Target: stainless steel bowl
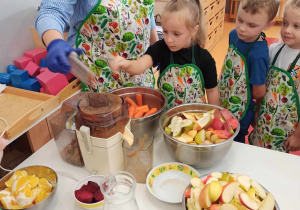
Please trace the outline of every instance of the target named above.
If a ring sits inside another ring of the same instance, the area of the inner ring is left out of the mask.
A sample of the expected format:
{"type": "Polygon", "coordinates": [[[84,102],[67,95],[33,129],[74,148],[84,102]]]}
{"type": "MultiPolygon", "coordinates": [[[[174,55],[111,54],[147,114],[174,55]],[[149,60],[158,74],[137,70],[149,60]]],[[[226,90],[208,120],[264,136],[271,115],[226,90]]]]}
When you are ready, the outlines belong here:
{"type": "MultiPolygon", "coordinates": [[[[57,189],[58,180],[57,173],[52,169],[48,167],[44,166],[37,165],[35,166],[30,166],[18,169],[17,170],[26,170],[28,175],[34,175],[39,178],[44,178],[49,181],[52,185],[53,186],[50,195],[40,202],[39,203],[29,207],[22,209],[31,210],[43,210],[47,209],[47,207],[52,200],[57,189]]],[[[0,180],[0,190],[4,190],[6,187],[5,182],[9,180],[9,179],[13,174],[15,172],[11,172],[4,177],[0,180]]],[[[5,209],[2,204],[0,201],[0,207],[1,209],[5,209]]]]}
{"type": "Polygon", "coordinates": [[[181,113],[182,112],[204,112],[208,111],[212,109],[218,109],[222,110],[223,108],[218,106],[202,103],[192,103],[180,105],[170,109],[163,114],[160,118],[159,122],[159,126],[164,136],[165,141],[169,152],[174,159],[181,162],[192,166],[196,168],[206,168],[212,166],[223,158],[227,153],[232,145],[233,140],[240,130],[240,126],[238,126],[233,135],[228,139],[220,143],[209,145],[195,145],[182,142],[175,139],[169,135],[165,132],[164,127],[168,125],[172,117],[181,113]]]}
{"type": "Polygon", "coordinates": [[[158,128],[158,123],[160,115],[165,111],[166,104],[167,104],[165,96],[160,92],[157,90],[152,88],[142,87],[124,87],[126,88],[122,88],[114,90],[110,93],[118,95],[124,98],[127,97],[132,98],[135,102],[135,94],[142,94],[143,98],[143,102],[144,104],[148,104],[150,108],[155,107],[159,110],[155,113],[146,117],[138,118],[131,119],[131,130],[133,134],[135,139],[145,138],[145,135],[149,137],[149,138],[153,137],[155,133],[158,128]]]}
{"type": "MultiPolygon", "coordinates": [[[[182,201],[182,206],[183,208],[181,209],[185,210],[188,210],[186,204],[187,198],[186,200],[185,195],[183,192],[182,201]]],[[[280,210],[280,209],[276,200],[275,201],[275,206],[274,210],[280,210]]],[[[186,188],[184,192],[190,188],[191,188],[191,184],[189,184],[186,188]]],[[[201,179],[209,175],[210,174],[205,174],[207,175],[204,175],[200,177],[201,179]]],[[[269,192],[266,188],[262,186],[263,188],[266,192],[266,193],[270,193],[269,192]]]]}

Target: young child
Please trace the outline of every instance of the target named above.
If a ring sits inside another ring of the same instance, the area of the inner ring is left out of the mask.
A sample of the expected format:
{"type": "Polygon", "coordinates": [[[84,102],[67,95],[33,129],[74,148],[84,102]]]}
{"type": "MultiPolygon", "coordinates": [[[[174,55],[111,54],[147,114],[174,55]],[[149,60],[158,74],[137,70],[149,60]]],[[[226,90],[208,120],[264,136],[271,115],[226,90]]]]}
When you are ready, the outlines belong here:
{"type": "Polygon", "coordinates": [[[267,29],[273,25],[272,21],[276,14],[279,6],[279,1],[275,0],[262,0],[258,1],[254,0],[241,0],[238,11],[236,21],[236,29],[232,30],[229,35],[229,44],[230,44],[223,66],[219,81],[220,101],[223,107],[229,109],[235,117],[240,120],[240,133],[236,136],[235,141],[245,143],[245,137],[248,133],[248,129],[251,123],[254,119],[255,111],[255,105],[254,98],[258,103],[265,93],[265,87],[266,77],[269,65],[268,47],[263,35],[262,31],[267,29]]]}
{"type": "Polygon", "coordinates": [[[163,30],[163,35],[164,39],[157,42],[153,45],[149,47],[145,54],[139,59],[134,61],[130,61],[120,57],[115,58],[110,64],[112,71],[123,70],[132,74],[140,74],[153,65],[159,63],[161,68],[160,75],[158,79],[158,89],[167,97],[169,107],[175,106],[184,103],[201,102],[205,102],[205,89],[207,96],[207,101],[211,104],[219,105],[219,95],[217,85],[217,76],[215,62],[209,52],[200,46],[204,46],[206,37],[205,32],[205,26],[203,20],[203,9],[200,0],[172,0],[166,6],[162,15],[161,22],[163,30]]]}
{"type": "Polygon", "coordinates": [[[282,42],[271,45],[269,50],[271,66],[267,76],[267,81],[266,85],[267,89],[261,103],[258,120],[256,124],[255,130],[251,133],[249,141],[250,144],[279,151],[295,151],[300,149],[300,127],[298,123],[299,122],[300,110],[299,100],[300,90],[299,86],[300,82],[300,9],[300,0],[288,0],[285,5],[283,17],[283,24],[281,28],[281,32],[282,42]]]}

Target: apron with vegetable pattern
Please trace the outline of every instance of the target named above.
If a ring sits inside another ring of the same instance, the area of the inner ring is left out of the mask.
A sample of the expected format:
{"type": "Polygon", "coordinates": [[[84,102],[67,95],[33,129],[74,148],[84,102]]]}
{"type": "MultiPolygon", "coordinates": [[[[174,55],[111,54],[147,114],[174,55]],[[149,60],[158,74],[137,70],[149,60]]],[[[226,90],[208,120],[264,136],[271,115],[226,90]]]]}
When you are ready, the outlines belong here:
{"type": "Polygon", "coordinates": [[[222,71],[219,78],[219,90],[221,106],[229,110],[237,119],[241,120],[245,115],[249,105],[251,97],[250,92],[250,88],[248,72],[246,60],[247,55],[251,48],[254,44],[263,34],[261,34],[247,49],[244,54],[238,51],[235,45],[237,38],[229,47],[223,64],[222,71]]]}
{"type": "Polygon", "coordinates": [[[139,86],[154,87],[155,79],[151,69],[146,70],[143,74],[137,75],[131,75],[123,71],[119,71],[115,74],[109,69],[108,61],[117,56],[121,56],[129,60],[138,59],[145,52],[149,45],[151,26],[150,19],[152,15],[154,7],[154,0],[145,0],[141,1],[137,0],[99,0],[97,4],[92,10],[81,24],[77,33],[76,42],[76,47],[84,50],[84,53],[78,57],[96,74],[96,78],[88,85],[82,84],[82,91],[108,92],[113,89],[130,86],[139,86]]]}
{"type": "Polygon", "coordinates": [[[296,85],[300,82],[297,77],[297,73],[294,68],[300,56],[300,52],[287,71],[274,66],[275,63],[284,45],[283,45],[276,54],[267,75],[266,89],[266,93],[262,100],[259,112],[259,116],[255,128],[249,138],[249,144],[270,149],[285,152],[286,150],[284,143],[295,130],[298,124],[300,114],[299,95],[300,87],[297,91],[296,85]]]}
{"type": "Polygon", "coordinates": [[[168,108],[185,103],[192,103],[201,102],[205,103],[205,98],[204,81],[202,73],[200,69],[195,65],[194,52],[194,45],[192,48],[192,64],[180,65],[174,63],[173,57],[173,53],[171,51],[170,60],[170,65],[166,67],[166,68],[158,78],[158,88],[166,97],[168,101],[168,108]]]}

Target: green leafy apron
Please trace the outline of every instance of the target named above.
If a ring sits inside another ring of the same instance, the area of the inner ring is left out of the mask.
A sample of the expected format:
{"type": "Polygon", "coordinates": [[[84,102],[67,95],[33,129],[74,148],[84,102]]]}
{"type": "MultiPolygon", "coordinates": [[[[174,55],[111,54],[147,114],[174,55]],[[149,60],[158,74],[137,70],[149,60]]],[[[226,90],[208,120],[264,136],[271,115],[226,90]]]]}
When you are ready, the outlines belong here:
{"type": "Polygon", "coordinates": [[[171,51],[170,60],[170,65],[166,67],[166,68],[158,78],[158,88],[166,97],[168,101],[168,108],[185,103],[205,102],[205,97],[204,82],[202,73],[200,69],[195,65],[194,52],[194,45],[192,48],[192,64],[179,65],[174,63],[173,57],[173,53],[171,51]]]}
{"type": "Polygon", "coordinates": [[[126,86],[141,86],[154,87],[155,79],[151,69],[146,70],[143,74],[137,75],[131,75],[123,71],[113,73],[110,69],[107,61],[117,56],[121,56],[130,60],[139,58],[145,52],[149,45],[150,34],[151,26],[150,19],[152,15],[154,7],[154,0],[132,1],[134,0],[99,0],[97,4],[82,22],[77,33],[76,42],[76,47],[84,49],[84,53],[79,56],[82,61],[96,74],[95,80],[88,85],[82,84],[82,90],[86,91],[107,92],[111,90],[126,86]]]}
{"type": "Polygon", "coordinates": [[[219,77],[219,89],[221,106],[229,110],[237,119],[241,120],[245,115],[251,100],[249,79],[247,66],[246,59],[248,53],[256,41],[265,34],[261,34],[248,48],[244,54],[240,53],[234,45],[237,41],[237,38],[229,47],[223,64],[222,71],[219,77]]]}
{"type": "Polygon", "coordinates": [[[299,121],[300,111],[298,92],[295,83],[299,82],[298,78],[293,79],[294,68],[300,56],[300,52],[287,71],[274,66],[275,63],[284,45],[283,45],[276,54],[268,72],[266,86],[266,93],[262,100],[259,112],[258,120],[255,128],[249,138],[249,144],[280,151],[286,151],[284,143],[292,134],[295,130],[299,121]]]}

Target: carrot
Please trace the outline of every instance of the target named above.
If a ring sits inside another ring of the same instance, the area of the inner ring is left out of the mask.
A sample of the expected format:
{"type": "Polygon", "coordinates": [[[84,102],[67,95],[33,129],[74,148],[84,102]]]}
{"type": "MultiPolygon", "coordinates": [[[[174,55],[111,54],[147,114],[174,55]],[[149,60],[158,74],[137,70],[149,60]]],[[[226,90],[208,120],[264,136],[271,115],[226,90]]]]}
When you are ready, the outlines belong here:
{"type": "Polygon", "coordinates": [[[129,110],[129,117],[132,118],[133,118],[136,110],[136,106],[130,106],[128,110],[129,110]]]}
{"type": "Polygon", "coordinates": [[[145,112],[149,111],[149,106],[148,105],[145,105],[141,106],[137,106],[136,110],[138,110],[136,111],[142,110],[145,112]],[[146,111],[144,111],[145,109],[146,111]]]}
{"type": "Polygon", "coordinates": [[[184,86],[185,86],[181,77],[179,76],[177,76],[178,81],[184,86]]]}
{"type": "Polygon", "coordinates": [[[128,103],[130,106],[137,106],[137,105],[133,100],[128,97],[125,98],[125,99],[128,103]]]}
{"type": "Polygon", "coordinates": [[[134,118],[138,118],[143,117],[144,112],[141,110],[137,111],[134,115],[134,118]]]}
{"type": "Polygon", "coordinates": [[[277,94],[277,92],[273,91],[272,94],[274,98],[274,99],[276,102],[277,103],[278,103],[277,94]]]}
{"type": "Polygon", "coordinates": [[[90,33],[91,31],[91,30],[86,22],[85,24],[84,22],[84,26],[90,33]]]}
{"type": "Polygon", "coordinates": [[[142,22],[140,18],[137,18],[136,21],[143,29],[143,25],[142,22]]]}
{"type": "Polygon", "coordinates": [[[152,108],[147,112],[145,113],[144,117],[154,114],[157,110],[157,108],[152,108]]]}
{"type": "Polygon", "coordinates": [[[136,101],[138,106],[142,106],[143,105],[142,96],[141,94],[136,94],[136,101]]]}

